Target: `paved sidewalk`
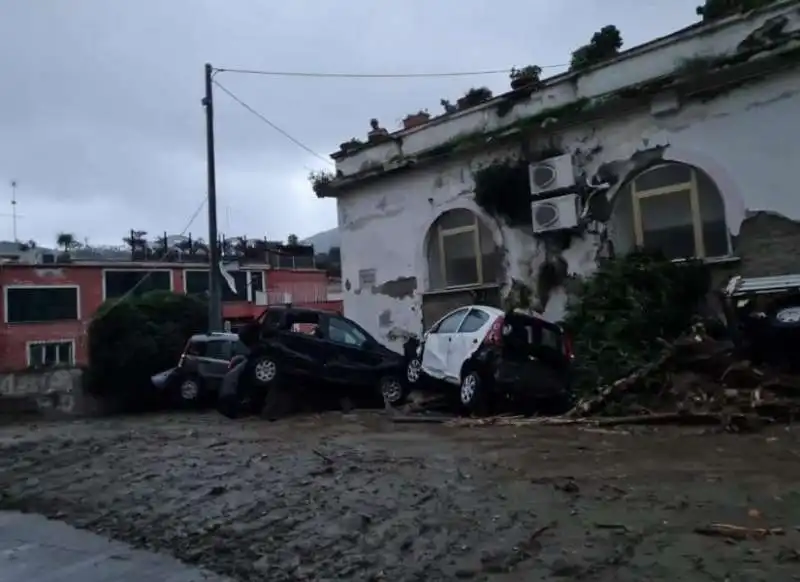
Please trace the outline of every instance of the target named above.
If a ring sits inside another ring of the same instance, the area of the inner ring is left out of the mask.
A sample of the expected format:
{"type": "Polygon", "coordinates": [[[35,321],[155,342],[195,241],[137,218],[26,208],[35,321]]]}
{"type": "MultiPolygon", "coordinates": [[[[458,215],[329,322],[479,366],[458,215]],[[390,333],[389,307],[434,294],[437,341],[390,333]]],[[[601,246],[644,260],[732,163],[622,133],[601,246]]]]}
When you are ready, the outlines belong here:
{"type": "Polygon", "coordinates": [[[224,582],[231,580],[185,565],[172,558],[158,554],[134,549],[130,546],[98,536],[40,516],[13,512],[0,512],[0,582],[224,582]]]}

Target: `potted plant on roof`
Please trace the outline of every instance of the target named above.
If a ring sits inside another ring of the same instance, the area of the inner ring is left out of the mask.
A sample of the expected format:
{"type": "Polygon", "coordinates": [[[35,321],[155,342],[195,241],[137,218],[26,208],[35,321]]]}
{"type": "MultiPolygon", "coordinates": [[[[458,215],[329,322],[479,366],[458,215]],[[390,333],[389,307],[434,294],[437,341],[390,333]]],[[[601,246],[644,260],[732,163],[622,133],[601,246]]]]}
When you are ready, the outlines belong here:
{"type": "Polygon", "coordinates": [[[425,110],[419,110],[418,112],[407,115],[402,121],[404,129],[408,130],[409,129],[423,125],[430,120],[430,114],[425,110]]]}
{"type": "Polygon", "coordinates": [[[538,88],[542,83],[540,76],[542,72],[541,67],[534,65],[530,65],[519,69],[513,67],[510,73],[511,87],[513,91],[524,87],[531,87],[538,88]]]}
{"type": "Polygon", "coordinates": [[[336,176],[333,172],[325,170],[321,170],[319,171],[311,171],[308,177],[314,191],[317,196],[322,197],[329,193],[331,188],[331,184],[334,180],[336,176]]]}
{"type": "Polygon", "coordinates": [[[354,137],[349,140],[340,144],[340,151],[346,154],[354,152],[364,145],[361,141],[354,137]]]}
{"type": "Polygon", "coordinates": [[[462,110],[474,107],[491,99],[492,99],[493,95],[492,91],[486,87],[480,87],[478,88],[472,88],[462,97],[458,99],[457,104],[458,109],[462,110]]]}

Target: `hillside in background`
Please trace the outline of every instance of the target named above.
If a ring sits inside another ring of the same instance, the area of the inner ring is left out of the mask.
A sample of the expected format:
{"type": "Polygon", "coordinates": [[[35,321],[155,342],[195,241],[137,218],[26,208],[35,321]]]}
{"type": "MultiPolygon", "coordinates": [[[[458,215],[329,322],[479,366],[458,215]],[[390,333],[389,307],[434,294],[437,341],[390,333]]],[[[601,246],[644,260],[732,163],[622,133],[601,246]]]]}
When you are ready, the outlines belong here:
{"type": "Polygon", "coordinates": [[[303,240],[302,243],[313,245],[315,253],[328,253],[332,247],[340,247],[341,236],[337,227],[329,230],[323,231],[309,237],[303,240]]]}

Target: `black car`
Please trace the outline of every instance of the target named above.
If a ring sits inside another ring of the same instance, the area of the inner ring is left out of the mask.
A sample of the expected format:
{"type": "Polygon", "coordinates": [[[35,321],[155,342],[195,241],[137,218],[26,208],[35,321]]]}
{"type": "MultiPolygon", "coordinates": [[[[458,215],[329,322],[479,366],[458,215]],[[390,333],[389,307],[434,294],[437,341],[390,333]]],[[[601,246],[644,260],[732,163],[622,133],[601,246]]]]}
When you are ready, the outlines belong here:
{"type": "Polygon", "coordinates": [[[240,332],[239,339],[250,351],[245,361],[233,366],[220,395],[220,411],[227,416],[237,416],[243,413],[261,410],[273,388],[279,385],[281,393],[297,396],[299,389],[321,390],[322,394],[351,397],[355,399],[380,397],[393,402],[404,390],[405,358],[385,347],[355,322],[341,315],[324,311],[290,306],[274,306],[266,309],[255,321],[240,332]]]}
{"type": "Polygon", "coordinates": [[[224,377],[231,367],[231,363],[243,359],[250,351],[241,343],[237,334],[229,333],[194,334],[188,341],[176,367],[156,375],[152,379],[153,384],[159,389],[164,391],[166,396],[174,403],[184,406],[194,406],[209,403],[216,399],[224,377]]]}
{"type": "Polygon", "coordinates": [[[494,307],[482,305],[470,305],[450,312],[433,325],[418,344],[407,346],[408,357],[407,380],[412,385],[423,383],[429,388],[441,388],[447,393],[458,394],[459,404],[469,412],[478,413],[487,412],[502,401],[512,400],[527,409],[541,411],[555,411],[567,407],[570,400],[570,381],[573,355],[570,341],[562,328],[538,314],[516,310],[504,311],[494,307]]]}

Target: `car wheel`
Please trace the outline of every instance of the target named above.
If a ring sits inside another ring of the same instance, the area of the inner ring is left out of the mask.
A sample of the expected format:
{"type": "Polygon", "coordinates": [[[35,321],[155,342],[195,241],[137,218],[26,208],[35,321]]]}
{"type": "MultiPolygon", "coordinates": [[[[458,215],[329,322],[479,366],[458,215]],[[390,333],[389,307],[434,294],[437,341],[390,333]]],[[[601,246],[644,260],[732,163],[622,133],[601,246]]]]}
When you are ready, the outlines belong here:
{"type": "Polygon", "coordinates": [[[401,404],[405,400],[406,394],[402,383],[399,378],[390,376],[381,379],[380,384],[380,389],[381,395],[385,403],[394,406],[401,404]]]}
{"type": "Polygon", "coordinates": [[[482,414],[487,412],[487,404],[484,386],[481,378],[478,372],[473,370],[466,373],[462,379],[459,394],[461,405],[470,412],[482,414]]]}
{"type": "Polygon", "coordinates": [[[202,387],[199,379],[193,376],[182,379],[173,389],[175,402],[181,407],[193,407],[199,404],[202,393],[202,387]]]}
{"type": "Polygon", "coordinates": [[[278,375],[278,363],[270,356],[259,356],[253,365],[252,372],[253,379],[255,383],[261,386],[265,386],[274,383],[278,375]]]}

